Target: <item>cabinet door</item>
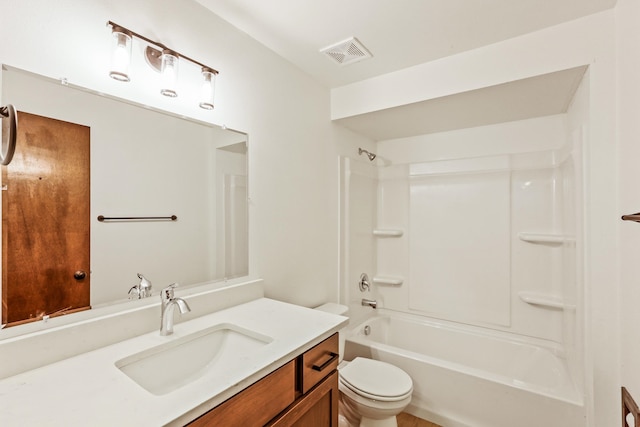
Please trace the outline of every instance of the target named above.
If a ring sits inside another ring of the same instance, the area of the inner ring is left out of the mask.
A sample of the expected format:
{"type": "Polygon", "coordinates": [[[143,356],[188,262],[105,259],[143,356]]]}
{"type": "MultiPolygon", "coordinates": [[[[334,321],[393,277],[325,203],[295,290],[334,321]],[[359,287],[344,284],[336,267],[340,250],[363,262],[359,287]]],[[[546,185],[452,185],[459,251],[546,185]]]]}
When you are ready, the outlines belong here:
{"type": "Polygon", "coordinates": [[[261,426],[268,422],[295,400],[295,365],[292,361],[277,370],[220,405],[189,424],[189,427],[246,427],[261,426]]]}
{"type": "Polygon", "coordinates": [[[338,372],[335,371],[328,376],[313,389],[301,398],[275,421],[269,425],[272,427],[338,427],[338,399],[339,395],[338,384],[338,372]]]}

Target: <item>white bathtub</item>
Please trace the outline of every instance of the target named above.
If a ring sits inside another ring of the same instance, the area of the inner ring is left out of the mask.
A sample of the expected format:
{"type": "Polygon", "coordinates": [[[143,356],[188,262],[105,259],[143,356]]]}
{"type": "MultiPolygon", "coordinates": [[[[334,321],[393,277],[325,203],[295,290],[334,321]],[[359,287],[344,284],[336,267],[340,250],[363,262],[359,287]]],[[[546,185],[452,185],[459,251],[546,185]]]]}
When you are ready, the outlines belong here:
{"type": "Polygon", "coordinates": [[[561,347],[539,340],[519,338],[500,332],[480,329],[387,310],[378,310],[374,316],[352,328],[346,336],[345,360],[350,360],[359,355],[392,363],[406,371],[414,381],[413,401],[407,411],[415,415],[438,423],[446,427],[582,427],[586,425],[582,394],[572,383],[561,347]],[[364,333],[367,325],[370,334],[364,333]]]}

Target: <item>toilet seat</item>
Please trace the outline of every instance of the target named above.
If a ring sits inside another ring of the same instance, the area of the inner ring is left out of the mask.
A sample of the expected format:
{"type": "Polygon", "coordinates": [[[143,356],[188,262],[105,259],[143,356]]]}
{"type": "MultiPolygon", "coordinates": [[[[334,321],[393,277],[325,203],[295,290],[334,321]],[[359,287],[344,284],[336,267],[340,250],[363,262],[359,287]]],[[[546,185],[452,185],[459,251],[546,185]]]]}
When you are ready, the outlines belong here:
{"type": "Polygon", "coordinates": [[[412,396],[412,391],[409,392],[403,395],[390,397],[380,396],[373,394],[371,394],[355,388],[344,381],[339,379],[340,386],[341,384],[340,390],[343,391],[346,389],[356,396],[357,396],[366,400],[379,402],[392,403],[401,401],[412,396]]]}
{"type": "Polygon", "coordinates": [[[410,376],[400,368],[382,361],[357,357],[339,370],[340,382],[355,393],[363,397],[380,401],[397,401],[402,400],[411,395],[413,388],[413,384],[410,376]]]}

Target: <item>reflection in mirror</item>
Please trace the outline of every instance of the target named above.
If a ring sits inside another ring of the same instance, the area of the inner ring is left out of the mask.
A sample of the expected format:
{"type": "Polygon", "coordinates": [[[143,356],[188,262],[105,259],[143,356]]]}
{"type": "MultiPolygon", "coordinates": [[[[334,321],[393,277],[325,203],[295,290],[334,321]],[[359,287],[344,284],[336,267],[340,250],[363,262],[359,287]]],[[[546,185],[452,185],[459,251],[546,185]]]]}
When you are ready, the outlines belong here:
{"type": "Polygon", "coordinates": [[[56,139],[45,134],[56,130],[48,123],[63,122],[87,130],[87,161],[73,156],[55,167],[49,148],[37,148],[34,152],[22,155],[18,145],[15,157],[23,160],[3,167],[3,256],[2,313],[3,323],[10,323],[67,313],[76,309],[65,302],[48,304],[77,284],[90,286],[88,305],[93,308],[126,300],[130,289],[141,281],[136,274],[141,273],[153,284],[152,295],[170,283],[177,282],[182,286],[200,284],[248,275],[247,135],[205,123],[187,119],[103,96],[13,68],[4,66],[2,74],[2,104],[12,103],[18,112],[18,134],[29,140],[39,125],[30,124],[29,116],[46,121],[40,127],[44,140],[56,139]],[[17,210],[4,207],[12,190],[12,170],[19,166],[29,171],[13,171],[13,176],[27,173],[53,197],[53,207],[39,206],[31,196],[32,209],[54,216],[80,212],[88,197],[90,240],[83,252],[90,259],[86,279],[78,280],[78,272],[88,268],[75,259],[67,266],[24,258],[24,251],[5,239],[9,227],[16,235],[40,240],[43,245],[44,260],[61,258],[57,251],[68,242],[73,231],[66,231],[59,221],[43,226],[10,217],[17,210]],[[59,185],[61,174],[86,162],[90,175],[87,195],[66,192],[59,185]],[[7,265],[27,265],[27,281],[12,283],[7,265]],[[177,217],[176,221],[152,220],[97,221],[100,215],[107,217],[177,217]],[[47,240],[42,229],[56,232],[59,240],[47,240]],[[11,298],[17,288],[30,288],[18,297],[11,298]],[[12,310],[20,311],[22,319],[11,318],[12,310]],[[22,304],[27,307],[13,308],[12,304],[22,304]]]}

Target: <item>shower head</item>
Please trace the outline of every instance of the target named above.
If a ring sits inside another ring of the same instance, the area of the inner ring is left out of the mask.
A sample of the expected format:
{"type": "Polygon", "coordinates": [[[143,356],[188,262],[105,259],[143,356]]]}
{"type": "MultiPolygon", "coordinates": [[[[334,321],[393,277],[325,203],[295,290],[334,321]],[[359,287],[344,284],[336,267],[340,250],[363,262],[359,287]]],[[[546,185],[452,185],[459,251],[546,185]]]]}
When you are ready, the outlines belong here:
{"type": "Polygon", "coordinates": [[[359,147],[358,152],[359,155],[366,154],[369,160],[372,161],[376,158],[376,154],[370,152],[359,147]]]}

